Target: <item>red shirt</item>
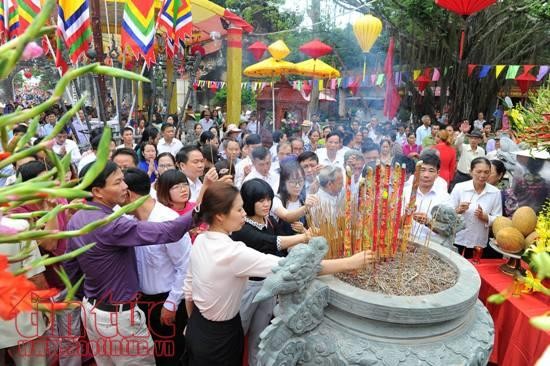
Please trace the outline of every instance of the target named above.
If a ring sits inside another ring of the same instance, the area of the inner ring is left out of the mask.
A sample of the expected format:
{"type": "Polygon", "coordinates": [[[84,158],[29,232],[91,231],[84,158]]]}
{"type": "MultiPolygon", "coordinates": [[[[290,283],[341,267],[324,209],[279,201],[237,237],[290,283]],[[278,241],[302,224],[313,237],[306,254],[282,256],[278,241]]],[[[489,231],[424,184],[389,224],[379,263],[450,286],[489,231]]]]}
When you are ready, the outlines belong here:
{"type": "Polygon", "coordinates": [[[443,142],[441,142],[432,147],[439,151],[439,153],[441,164],[439,176],[446,180],[449,185],[454,177],[456,170],[457,163],[456,160],[456,151],[453,146],[448,145],[443,142]]]}

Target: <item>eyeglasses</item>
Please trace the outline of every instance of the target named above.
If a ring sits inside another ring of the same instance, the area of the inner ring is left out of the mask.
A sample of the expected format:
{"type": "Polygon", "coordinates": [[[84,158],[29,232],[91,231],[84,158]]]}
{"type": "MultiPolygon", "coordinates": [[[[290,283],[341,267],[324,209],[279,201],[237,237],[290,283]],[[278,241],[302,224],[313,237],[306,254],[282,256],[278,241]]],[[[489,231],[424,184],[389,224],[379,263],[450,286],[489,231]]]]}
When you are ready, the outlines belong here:
{"type": "Polygon", "coordinates": [[[172,191],[183,191],[183,190],[188,188],[188,184],[182,183],[174,185],[169,189],[172,191]]]}
{"type": "Polygon", "coordinates": [[[171,164],[161,164],[157,166],[159,167],[158,168],[166,169],[175,168],[175,165],[171,164]]]}
{"type": "Polygon", "coordinates": [[[288,180],[288,182],[291,186],[295,186],[298,187],[304,184],[304,180],[288,180]]]}

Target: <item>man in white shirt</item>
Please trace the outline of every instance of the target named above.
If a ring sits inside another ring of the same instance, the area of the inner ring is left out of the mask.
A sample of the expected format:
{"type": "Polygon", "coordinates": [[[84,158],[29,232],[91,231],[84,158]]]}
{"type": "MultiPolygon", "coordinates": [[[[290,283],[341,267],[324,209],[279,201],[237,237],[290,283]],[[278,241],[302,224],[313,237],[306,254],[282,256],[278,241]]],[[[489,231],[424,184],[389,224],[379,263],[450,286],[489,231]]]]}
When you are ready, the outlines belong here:
{"type": "Polygon", "coordinates": [[[242,158],[235,167],[235,172],[234,183],[236,187],[240,189],[245,178],[253,169],[252,161],[250,157],[251,152],[257,147],[262,146],[261,141],[261,137],[256,134],[249,134],[245,139],[242,150],[242,158]]]}
{"type": "Polygon", "coordinates": [[[341,207],[343,196],[343,192],[344,178],[342,170],[337,166],[326,166],[321,169],[318,176],[320,187],[317,196],[320,202],[320,206],[324,213],[329,213],[334,219],[338,211],[341,207]]]}
{"type": "Polygon", "coordinates": [[[252,111],[248,120],[247,128],[250,133],[253,134],[260,134],[261,125],[257,118],[257,113],[256,111],[252,111]]]}
{"type": "Polygon", "coordinates": [[[318,149],[316,153],[319,159],[319,164],[326,166],[333,165],[337,166],[341,169],[343,169],[344,163],[344,152],[340,149],[341,145],[341,137],[338,133],[334,132],[327,135],[325,145],[327,147],[318,149]]]}
{"type": "MultiPolygon", "coordinates": [[[[166,364],[177,364],[185,349],[185,338],[183,334],[187,319],[182,285],[185,279],[191,247],[191,240],[188,232],[179,241],[172,243],[135,247],[135,252],[140,289],[142,293],[138,304],[147,316],[147,324],[153,339],[159,348],[162,343],[170,342],[171,347],[174,351],[173,357],[167,354],[155,355],[157,365],[166,364]]],[[[160,222],[169,221],[179,217],[176,212],[151,198],[149,198],[132,213],[139,221],[160,222]]],[[[150,193],[151,186],[148,175],[140,169],[131,168],[124,171],[124,181],[128,186],[128,203],[132,202],[150,193]]]]}
{"type": "Polygon", "coordinates": [[[116,148],[126,148],[135,149],[136,145],[134,141],[134,132],[133,128],[129,127],[124,127],[122,133],[122,144],[117,146],[116,148]]]}
{"type": "Polygon", "coordinates": [[[484,114],[483,112],[479,112],[478,114],[478,118],[473,122],[474,126],[474,128],[479,130],[483,130],[483,125],[486,121],[484,118],[484,114]]]}
{"type": "Polygon", "coordinates": [[[244,178],[243,183],[252,179],[258,178],[265,181],[270,185],[273,190],[275,194],[278,193],[279,181],[279,174],[274,172],[270,171],[271,165],[271,155],[268,149],[262,146],[256,148],[252,151],[251,158],[254,170],[244,178]]]}
{"type": "MultiPolygon", "coordinates": [[[[304,144],[304,145],[309,144],[310,144],[310,141],[308,135],[313,126],[312,122],[308,120],[304,120],[301,125],[301,128],[300,137],[304,144]]],[[[295,154],[298,155],[300,154],[295,154]]]]}
{"type": "Polygon", "coordinates": [[[416,129],[416,139],[417,143],[421,144],[424,140],[424,138],[430,135],[431,135],[431,119],[428,115],[424,115],[421,119],[421,120],[423,124],[416,129]]]}
{"type": "Polygon", "coordinates": [[[291,153],[296,156],[297,156],[304,152],[304,142],[301,138],[297,137],[292,137],[289,141],[291,145],[291,153]]]}
{"type": "Polygon", "coordinates": [[[175,129],[173,124],[166,123],[162,125],[161,130],[163,137],[159,141],[157,145],[157,155],[165,152],[169,152],[175,157],[178,152],[183,146],[180,140],[175,138],[175,129]]]}
{"type": "Polygon", "coordinates": [[[204,156],[198,147],[193,145],[189,145],[182,148],[176,155],[176,164],[179,170],[183,172],[186,176],[190,187],[190,194],[189,201],[196,202],[203,184],[200,179],[204,174],[205,162],[204,156]]]}
{"type": "MultiPolygon", "coordinates": [[[[277,147],[276,151],[277,155],[277,159],[272,159],[271,169],[270,169],[272,173],[276,174],[280,174],[280,163],[286,158],[292,154],[292,149],[291,144],[287,141],[278,144],[277,147]]],[[[269,151],[271,155],[271,148],[269,151]]]]}
{"type": "Polygon", "coordinates": [[[317,176],[319,172],[322,167],[319,163],[318,157],[315,153],[310,151],[306,151],[298,156],[298,162],[303,169],[305,173],[305,189],[307,194],[314,194],[318,192],[319,186],[319,182],[317,176]]]}
{"type": "Polygon", "coordinates": [[[398,128],[395,141],[402,146],[407,142],[407,138],[405,130],[405,128],[403,125],[399,125],[398,128]]]}
{"type": "Polygon", "coordinates": [[[57,117],[55,113],[56,112],[51,111],[47,113],[46,118],[46,123],[39,127],[38,134],[39,137],[45,137],[49,135],[53,130],[57,122],[57,117]]]}
{"type": "Polygon", "coordinates": [[[63,129],[55,138],[55,142],[52,149],[56,154],[63,157],[67,154],[71,154],[71,163],[78,164],[81,158],[81,154],[79,150],[78,145],[74,141],[67,138],[68,135],[67,130],[63,129]]]}
{"type": "MultiPolygon", "coordinates": [[[[423,163],[420,169],[419,183],[416,195],[416,202],[413,215],[413,224],[411,230],[411,239],[417,242],[423,244],[430,240],[442,243],[444,239],[431,230],[431,224],[433,208],[440,205],[445,205],[452,208],[450,201],[450,196],[447,192],[447,187],[438,187],[435,183],[439,173],[440,165],[440,159],[435,153],[423,153],[421,159],[423,163]]],[[[405,185],[403,192],[403,210],[406,212],[409,202],[413,185],[405,185]]]]}
{"type": "Polygon", "coordinates": [[[469,144],[464,144],[464,139],[465,135],[469,130],[469,125],[463,122],[463,123],[460,127],[461,132],[458,136],[455,142],[455,146],[460,154],[460,157],[457,166],[457,171],[453,183],[455,184],[469,180],[471,177],[469,173],[471,161],[476,158],[485,156],[485,152],[483,148],[479,146],[479,145],[482,140],[482,135],[479,130],[475,130],[468,134],[469,144]]]}
{"type": "Polygon", "coordinates": [[[372,139],[373,141],[374,142],[378,144],[381,141],[382,137],[378,132],[378,120],[376,117],[372,117],[369,124],[367,125],[369,131],[368,133],[368,137],[372,139]]]}

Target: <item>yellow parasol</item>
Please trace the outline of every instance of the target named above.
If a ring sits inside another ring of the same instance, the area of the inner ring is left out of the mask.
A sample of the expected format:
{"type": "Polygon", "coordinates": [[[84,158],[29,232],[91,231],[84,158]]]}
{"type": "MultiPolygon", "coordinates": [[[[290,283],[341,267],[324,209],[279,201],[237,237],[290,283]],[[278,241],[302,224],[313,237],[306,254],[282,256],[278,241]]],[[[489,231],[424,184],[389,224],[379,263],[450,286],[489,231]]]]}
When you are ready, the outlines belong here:
{"type": "Polygon", "coordinates": [[[273,58],[269,58],[247,67],[243,72],[245,76],[259,78],[272,77],[293,73],[296,65],[294,63],[282,60],[277,60],[273,58]]]}
{"type": "Polygon", "coordinates": [[[309,77],[323,79],[340,78],[340,72],[331,66],[319,59],[310,59],[296,64],[294,69],[293,74],[309,77]]]}

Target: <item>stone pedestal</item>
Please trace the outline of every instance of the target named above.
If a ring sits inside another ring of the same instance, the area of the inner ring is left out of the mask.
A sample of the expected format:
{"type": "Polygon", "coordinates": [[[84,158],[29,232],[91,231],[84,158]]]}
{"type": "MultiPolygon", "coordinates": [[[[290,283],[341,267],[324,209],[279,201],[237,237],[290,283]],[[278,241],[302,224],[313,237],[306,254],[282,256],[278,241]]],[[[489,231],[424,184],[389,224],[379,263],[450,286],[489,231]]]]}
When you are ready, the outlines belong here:
{"type": "MultiPolygon", "coordinates": [[[[486,365],[493,345],[493,322],[487,310],[477,299],[480,283],[480,279],[474,267],[462,257],[443,247],[434,244],[428,249],[449,263],[457,270],[458,278],[455,286],[436,294],[417,296],[397,296],[375,293],[354,287],[332,276],[324,276],[309,282],[309,286],[300,286],[293,293],[280,283],[299,278],[298,273],[306,270],[296,270],[296,263],[302,263],[306,267],[312,267],[308,263],[319,257],[318,252],[326,245],[323,238],[316,239],[309,246],[291,254],[281,265],[272,279],[272,293],[279,293],[279,304],[276,309],[277,316],[272,323],[262,334],[260,358],[263,365],[473,365],[486,365]],[[290,272],[285,276],[285,266],[290,272]]],[[[271,285],[266,283],[262,292],[271,285]]]]}

